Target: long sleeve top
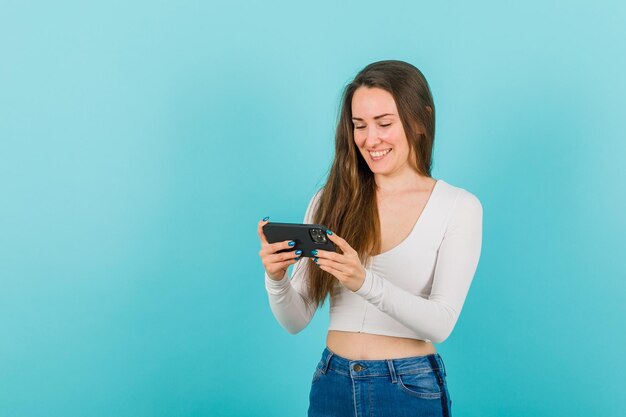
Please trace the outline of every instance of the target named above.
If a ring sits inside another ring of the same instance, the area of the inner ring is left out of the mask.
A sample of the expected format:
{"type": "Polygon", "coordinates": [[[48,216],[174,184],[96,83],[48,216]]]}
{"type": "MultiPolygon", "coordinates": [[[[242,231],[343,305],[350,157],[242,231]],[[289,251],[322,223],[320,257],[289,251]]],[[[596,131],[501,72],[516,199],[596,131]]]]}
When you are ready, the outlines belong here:
{"type": "MultiPolygon", "coordinates": [[[[373,257],[364,267],[366,272],[363,284],[356,292],[339,285],[339,289],[330,299],[330,323],[328,329],[420,339],[428,342],[441,343],[449,336],[458,319],[478,264],[482,242],[482,205],[476,196],[464,189],[452,185],[439,178],[411,233],[401,243],[389,250],[373,257]]],[[[294,264],[290,280],[286,271],[281,281],[272,280],[265,272],[265,284],[271,309],[278,322],[291,334],[296,334],[308,325],[318,306],[308,296],[307,271],[312,261],[304,257],[294,264]]],[[[304,223],[312,223],[312,216],[320,194],[319,190],[310,201],[305,214],[304,223]]]]}

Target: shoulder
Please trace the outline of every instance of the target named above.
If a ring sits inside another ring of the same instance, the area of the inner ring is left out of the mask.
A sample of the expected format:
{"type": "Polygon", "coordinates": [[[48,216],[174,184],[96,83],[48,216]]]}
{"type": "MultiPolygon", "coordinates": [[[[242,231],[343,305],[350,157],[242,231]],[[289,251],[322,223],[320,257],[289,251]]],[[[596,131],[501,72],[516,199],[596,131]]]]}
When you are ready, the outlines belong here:
{"type": "Polygon", "coordinates": [[[446,197],[445,199],[449,205],[447,222],[449,226],[455,227],[461,224],[474,224],[479,225],[482,223],[483,209],[481,201],[476,194],[471,192],[464,188],[450,184],[444,181],[441,184],[443,190],[442,192],[446,197]]]}
{"type": "Polygon", "coordinates": [[[317,205],[319,202],[323,189],[324,188],[321,188],[317,190],[310,199],[308,206],[309,209],[315,205],[317,205]]]}
{"type": "Polygon", "coordinates": [[[451,199],[454,203],[455,208],[458,207],[471,209],[478,210],[482,210],[482,204],[479,198],[473,193],[464,188],[449,183],[444,180],[440,179],[441,185],[445,192],[451,199]]]}
{"type": "Polygon", "coordinates": [[[322,193],[323,188],[320,188],[322,189],[317,190],[310,199],[306,209],[304,222],[306,223],[310,223],[312,222],[313,214],[317,211],[317,207],[319,203],[320,197],[322,193]]]}

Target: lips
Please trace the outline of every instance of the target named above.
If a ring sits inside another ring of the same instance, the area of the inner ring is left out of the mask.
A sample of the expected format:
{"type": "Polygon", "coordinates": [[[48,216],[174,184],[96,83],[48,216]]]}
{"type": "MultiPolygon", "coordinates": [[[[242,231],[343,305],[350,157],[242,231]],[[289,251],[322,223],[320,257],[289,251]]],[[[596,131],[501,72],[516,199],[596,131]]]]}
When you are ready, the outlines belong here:
{"type": "Polygon", "coordinates": [[[369,151],[370,156],[372,160],[377,161],[382,159],[393,150],[391,149],[385,149],[387,150],[375,151],[376,152],[369,151]]]}

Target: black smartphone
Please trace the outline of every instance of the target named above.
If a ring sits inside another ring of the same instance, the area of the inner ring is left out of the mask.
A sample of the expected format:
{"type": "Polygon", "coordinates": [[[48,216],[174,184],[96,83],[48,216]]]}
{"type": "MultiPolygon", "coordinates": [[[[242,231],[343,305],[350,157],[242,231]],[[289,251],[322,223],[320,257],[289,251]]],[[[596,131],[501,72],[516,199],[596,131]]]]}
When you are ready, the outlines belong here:
{"type": "Polygon", "coordinates": [[[291,240],[295,241],[295,245],[289,249],[284,249],[277,252],[279,253],[297,250],[302,250],[302,256],[309,257],[314,257],[311,250],[318,249],[336,252],[336,247],[332,241],[327,237],[326,232],[327,228],[323,225],[315,224],[282,223],[274,222],[269,222],[263,226],[263,231],[269,243],[274,243],[287,240],[291,240]]]}

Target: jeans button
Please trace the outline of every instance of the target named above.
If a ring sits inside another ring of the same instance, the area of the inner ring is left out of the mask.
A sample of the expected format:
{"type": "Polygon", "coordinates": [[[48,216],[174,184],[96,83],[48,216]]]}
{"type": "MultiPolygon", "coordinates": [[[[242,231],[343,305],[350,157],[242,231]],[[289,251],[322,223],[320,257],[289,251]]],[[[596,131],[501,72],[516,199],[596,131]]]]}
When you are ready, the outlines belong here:
{"type": "Polygon", "coordinates": [[[363,369],[365,368],[361,366],[361,365],[357,363],[358,364],[355,364],[353,368],[354,370],[354,371],[358,372],[362,370],[363,369]]]}

